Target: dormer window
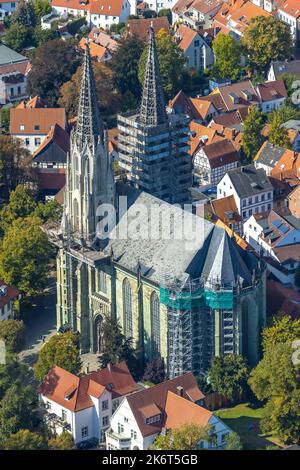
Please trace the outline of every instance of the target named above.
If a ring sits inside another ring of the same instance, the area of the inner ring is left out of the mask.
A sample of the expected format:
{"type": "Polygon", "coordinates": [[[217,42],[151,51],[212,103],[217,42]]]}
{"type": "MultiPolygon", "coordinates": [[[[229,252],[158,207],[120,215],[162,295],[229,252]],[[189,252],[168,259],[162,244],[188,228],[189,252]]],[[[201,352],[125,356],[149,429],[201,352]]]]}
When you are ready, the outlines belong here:
{"type": "Polygon", "coordinates": [[[146,424],[152,424],[160,421],[161,417],[161,414],[158,414],[158,415],[151,417],[147,418],[146,420],[146,424]]]}

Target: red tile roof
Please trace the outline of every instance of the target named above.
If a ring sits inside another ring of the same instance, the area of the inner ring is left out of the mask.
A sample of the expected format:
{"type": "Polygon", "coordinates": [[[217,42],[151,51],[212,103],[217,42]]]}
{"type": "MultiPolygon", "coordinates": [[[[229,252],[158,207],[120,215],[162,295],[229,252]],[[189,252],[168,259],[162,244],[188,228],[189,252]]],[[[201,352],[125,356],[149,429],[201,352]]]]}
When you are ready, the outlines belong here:
{"type": "Polygon", "coordinates": [[[208,425],[210,420],[213,415],[212,412],[205,408],[185,399],[170,391],[168,391],[167,398],[165,408],[166,419],[165,420],[164,427],[167,429],[176,429],[188,424],[192,423],[204,427],[208,425]]]}
{"type": "Polygon", "coordinates": [[[149,29],[152,23],[154,31],[156,34],[162,29],[169,33],[170,31],[170,25],[167,16],[162,16],[162,17],[142,19],[134,19],[128,20],[126,34],[136,35],[143,40],[147,40],[148,36],[149,29]]]}
{"type": "Polygon", "coordinates": [[[176,36],[180,37],[179,47],[183,50],[185,51],[187,49],[198,34],[195,30],[183,24],[180,24],[180,25],[176,31],[176,36]]]}
{"type": "Polygon", "coordinates": [[[4,281],[0,279],[0,307],[1,309],[11,301],[16,300],[18,299],[20,295],[20,291],[14,287],[7,285],[4,281]],[[3,289],[1,289],[2,286],[3,289]]]}
{"type": "Polygon", "coordinates": [[[264,102],[282,98],[287,98],[287,93],[283,80],[278,80],[276,81],[266,82],[257,86],[257,90],[259,94],[262,101],[264,102]]]}
{"type": "Polygon", "coordinates": [[[65,177],[65,173],[63,169],[59,170],[55,172],[47,173],[45,169],[45,171],[41,170],[39,172],[39,179],[38,184],[40,189],[45,190],[59,190],[65,186],[66,179],[65,177]]]}
{"type": "Polygon", "coordinates": [[[161,431],[162,427],[164,427],[167,416],[165,410],[168,396],[168,392],[177,393],[177,387],[182,387],[183,391],[183,399],[189,400],[191,403],[195,401],[202,400],[204,397],[203,393],[199,390],[196,380],[193,374],[190,372],[183,375],[161,383],[155,386],[142,390],[127,397],[127,400],[130,407],[141,432],[144,437],[161,431]],[[161,420],[153,423],[148,424],[142,411],[146,409],[147,415],[151,409],[155,416],[158,414],[157,409],[161,414],[161,420]]]}
{"type": "Polygon", "coordinates": [[[233,144],[230,140],[226,139],[221,140],[216,142],[205,146],[203,150],[209,161],[210,167],[213,169],[232,163],[239,161],[239,157],[238,153],[233,144]]]}
{"type": "Polygon", "coordinates": [[[300,17],[300,1],[298,0],[283,0],[283,1],[279,3],[278,8],[288,15],[289,15],[297,19],[298,18],[300,17]]]}
{"type": "Polygon", "coordinates": [[[122,11],[123,0],[86,0],[85,3],[80,0],[51,0],[51,4],[54,8],[55,6],[75,10],[81,10],[90,11],[90,13],[97,14],[113,16],[120,16],[122,11]]]}
{"type": "Polygon", "coordinates": [[[40,155],[42,151],[44,151],[47,147],[53,143],[54,143],[60,147],[65,153],[69,152],[70,148],[70,138],[68,133],[61,127],[57,124],[55,124],[50,130],[40,146],[35,152],[33,155],[33,159],[34,159],[40,155]]]}
{"type": "Polygon", "coordinates": [[[22,109],[41,108],[51,108],[51,105],[44,99],[38,96],[36,96],[27,101],[23,101],[17,106],[15,107],[18,109],[22,109]]]}
{"type": "Polygon", "coordinates": [[[216,217],[220,219],[226,224],[233,223],[237,223],[241,222],[241,217],[239,213],[236,205],[235,200],[233,195],[219,199],[217,199],[210,201],[210,205],[213,213],[216,217]]]}
{"type": "Polygon", "coordinates": [[[27,135],[31,134],[36,135],[46,135],[55,124],[59,124],[64,130],[66,126],[66,114],[64,108],[34,108],[26,109],[15,108],[10,110],[10,133],[14,135],[27,135]],[[24,126],[24,130],[20,130],[20,126],[24,126]],[[35,126],[39,126],[39,130],[35,129],[35,126]]]}
{"type": "Polygon", "coordinates": [[[133,379],[124,361],[117,364],[81,377],[78,377],[55,365],[45,377],[39,389],[39,394],[51,400],[72,411],[79,411],[94,406],[92,401],[90,395],[94,397],[99,398],[106,389],[111,393],[113,398],[121,397],[136,391],[140,389],[133,379]]]}
{"type": "Polygon", "coordinates": [[[279,282],[272,280],[267,280],[267,311],[269,315],[276,315],[279,311],[283,311],[285,314],[289,315],[293,318],[300,318],[300,293],[295,289],[291,287],[285,287],[279,282]]]}

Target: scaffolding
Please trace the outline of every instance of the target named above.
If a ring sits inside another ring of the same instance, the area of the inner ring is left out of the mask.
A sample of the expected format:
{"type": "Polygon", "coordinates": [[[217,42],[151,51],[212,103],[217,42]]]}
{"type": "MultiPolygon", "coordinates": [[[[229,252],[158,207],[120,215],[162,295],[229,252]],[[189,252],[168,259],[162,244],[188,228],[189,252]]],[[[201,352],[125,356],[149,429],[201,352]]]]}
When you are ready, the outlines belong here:
{"type": "Polygon", "coordinates": [[[200,278],[193,280],[188,279],[182,280],[164,280],[160,287],[160,302],[167,307],[168,335],[168,370],[170,378],[180,375],[188,371],[206,371],[214,354],[214,334],[215,322],[214,311],[219,309],[222,320],[222,341],[224,353],[233,353],[235,349],[233,312],[234,304],[234,286],[222,286],[217,280],[208,282],[200,278]]]}

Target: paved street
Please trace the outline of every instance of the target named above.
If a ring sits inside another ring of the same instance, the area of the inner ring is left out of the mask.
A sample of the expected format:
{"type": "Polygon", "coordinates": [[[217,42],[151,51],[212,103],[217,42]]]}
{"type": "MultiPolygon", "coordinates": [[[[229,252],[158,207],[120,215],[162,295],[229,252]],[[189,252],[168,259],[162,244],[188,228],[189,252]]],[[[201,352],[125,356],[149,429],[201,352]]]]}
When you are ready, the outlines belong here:
{"type": "Polygon", "coordinates": [[[30,306],[30,309],[27,305],[22,312],[24,321],[26,326],[26,332],[24,348],[19,357],[29,364],[33,364],[35,361],[39,351],[44,344],[42,338],[44,335],[45,342],[52,335],[56,333],[56,296],[55,277],[50,277],[49,286],[44,293],[36,297],[30,306]]]}

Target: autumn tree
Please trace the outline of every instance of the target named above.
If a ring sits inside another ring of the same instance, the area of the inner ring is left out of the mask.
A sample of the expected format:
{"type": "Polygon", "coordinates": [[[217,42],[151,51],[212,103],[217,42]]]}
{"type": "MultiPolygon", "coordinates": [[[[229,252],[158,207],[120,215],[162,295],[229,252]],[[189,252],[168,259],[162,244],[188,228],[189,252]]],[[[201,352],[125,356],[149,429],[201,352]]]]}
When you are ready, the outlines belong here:
{"type": "MultiPolygon", "coordinates": [[[[163,28],[156,34],[156,40],[159,64],[163,87],[166,100],[174,97],[183,86],[186,75],[185,70],[185,65],[186,61],[182,50],[174,41],[172,36],[167,33],[163,28]]],[[[147,55],[148,49],[148,45],[146,45],[141,56],[139,63],[139,69],[138,74],[141,86],[144,82],[144,77],[147,55]]]]}
{"type": "Polygon", "coordinates": [[[244,122],[243,131],[242,145],[242,149],[243,153],[248,161],[252,161],[256,154],[260,148],[264,141],[264,137],[262,133],[264,126],[265,119],[263,114],[259,108],[255,106],[250,108],[249,113],[244,122]]]}
{"type": "Polygon", "coordinates": [[[122,97],[132,108],[136,107],[139,101],[141,92],[141,86],[138,77],[138,65],[143,50],[144,44],[136,35],[132,37],[124,38],[120,41],[118,49],[114,54],[110,62],[110,66],[113,72],[113,82],[117,91],[122,97]]]}
{"type": "Polygon", "coordinates": [[[283,125],[282,119],[280,114],[277,110],[272,112],[270,120],[268,138],[269,142],[273,144],[273,145],[277,145],[286,148],[291,148],[291,144],[288,136],[288,132],[287,130],[283,125]]]}
{"type": "Polygon", "coordinates": [[[197,449],[198,445],[201,441],[210,441],[209,427],[198,426],[200,425],[191,423],[183,425],[179,428],[169,430],[165,435],[161,434],[157,436],[151,448],[153,450],[193,450],[197,449]]]}
{"type": "MultiPolygon", "coordinates": [[[[98,100],[100,110],[102,114],[114,114],[121,110],[121,99],[119,94],[114,90],[113,75],[113,71],[107,65],[93,61],[92,65],[95,79],[95,84],[98,100]]],[[[69,117],[73,117],[77,115],[81,81],[82,77],[82,66],[80,66],[68,82],[63,84],[60,90],[59,104],[65,108],[69,117]]]]}
{"type": "Polygon", "coordinates": [[[240,66],[241,58],[241,50],[240,46],[237,42],[232,36],[223,34],[224,33],[219,32],[213,42],[213,51],[216,57],[216,61],[214,71],[218,77],[222,78],[226,78],[231,77],[234,81],[239,77],[241,70],[240,66]]]}
{"type": "Polygon", "coordinates": [[[12,319],[2,320],[0,323],[0,339],[5,340],[6,352],[19,352],[23,344],[25,335],[25,326],[23,322],[24,321],[20,321],[12,319]]]}
{"type": "Polygon", "coordinates": [[[14,285],[27,295],[32,295],[38,292],[46,286],[48,275],[48,265],[49,259],[52,253],[52,248],[49,243],[46,234],[40,229],[41,219],[36,217],[30,216],[23,218],[18,218],[6,230],[0,246],[0,277],[10,284],[14,285]]]}
{"type": "Polygon", "coordinates": [[[47,448],[44,437],[41,435],[31,431],[27,429],[20,429],[17,433],[13,434],[7,438],[4,442],[3,447],[4,450],[43,450],[47,448]]]}
{"type": "Polygon", "coordinates": [[[57,105],[59,97],[59,91],[61,87],[65,82],[69,81],[77,69],[81,61],[81,56],[73,40],[64,41],[60,39],[54,39],[41,46],[36,49],[34,58],[32,60],[32,67],[28,76],[28,88],[29,94],[33,96],[38,95],[43,97],[53,105],[57,105]]]}
{"type": "Polygon", "coordinates": [[[248,27],[247,27],[241,40],[241,44],[245,49],[246,54],[248,55],[251,66],[265,72],[271,61],[287,60],[291,55],[293,45],[290,30],[290,26],[277,19],[275,16],[270,16],[266,17],[262,16],[258,16],[251,19],[248,27]]]}
{"type": "Polygon", "coordinates": [[[81,364],[80,358],[79,335],[72,332],[68,332],[61,334],[57,334],[51,337],[48,342],[44,345],[39,354],[38,359],[34,367],[34,372],[37,380],[41,382],[45,376],[54,365],[59,366],[68,371],[74,374],[78,374],[80,372],[81,364]]]}
{"type": "Polygon", "coordinates": [[[75,446],[74,441],[72,435],[68,432],[65,431],[59,435],[56,436],[49,439],[48,444],[49,450],[70,450],[74,449],[75,446]]]}
{"type": "Polygon", "coordinates": [[[233,404],[240,400],[242,395],[247,389],[247,382],[249,375],[249,370],[246,361],[242,356],[233,354],[219,356],[214,358],[208,373],[210,383],[214,391],[228,398],[233,404]]]}
{"type": "Polygon", "coordinates": [[[22,147],[21,143],[10,136],[0,135],[0,195],[2,199],[7,200],[11,191],[16,190],[17,185],[26,183],[29,184],[35,184],[37,181],[37,171],[31,167],[31,156],[27,150],[22,147]]]}

